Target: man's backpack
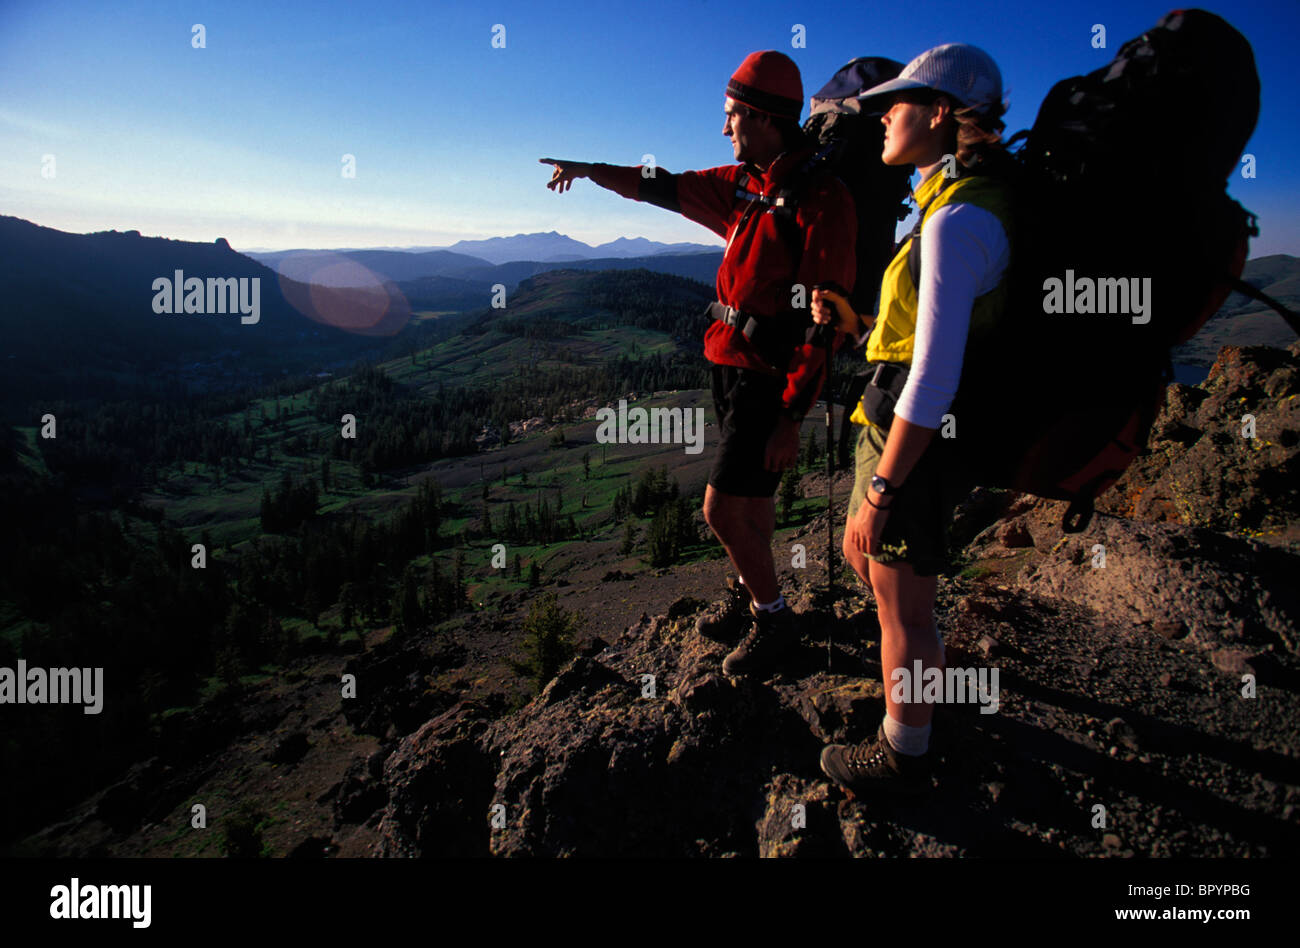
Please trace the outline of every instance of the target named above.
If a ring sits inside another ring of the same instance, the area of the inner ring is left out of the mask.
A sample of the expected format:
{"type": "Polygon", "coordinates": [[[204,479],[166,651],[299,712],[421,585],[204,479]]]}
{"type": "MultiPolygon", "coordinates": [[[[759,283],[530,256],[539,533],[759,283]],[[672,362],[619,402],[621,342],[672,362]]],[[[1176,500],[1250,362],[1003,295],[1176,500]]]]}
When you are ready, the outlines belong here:
{"type": "MultiPolygon", "coordinates": [[[[821,145],[816,159],[820,166],[839,177],[854,199],[858,229],[856,241],[857,272],[850,302],[857,313],[875,312],[883,272],[895,254],[897,224],[907,216],[913,165],[886,166],[881,159],[884,132],[880,111],[863,111],[857,96],[875,86],[898,77],[903,64],[883,57],[859,57],[842,66],[811,99],[810,113],[803,126],[805,136],[821,145]]],[[[845,376],[838,395],[828,390],[826,396],[851,406],[860,398],[866,383],[866,376],[845,376]]],[[[840,422],[838,467],[846,467],[852,443],[848,436],[850,411],[845,411],[840,422]]]]}
{"type": "MultiPolygon", "coordinates": [[[[968,342],[961,383],[952,408],[959,448],[977,482],[1071,502],[1062,525],[1067,532],[1081,531],[1091,519],[1095,498],[1114,483],[1142,450],[1173,375],[1169,349],[1194,335],[1234,288],[1260,295],[1240,280],[1250,238],[1258,233],[1253,216],[1226,194],[1226,179],[1234,170],[1258,117],[1259,85],[1251,47],[1240,33],[1214,14],[1195,9],[1169,13],[1151,30],[1123,45],[1112,63],[1085,76],[1062,80],[1049,92],[1016,159],[1013,180],[1016,207],[1007,310],[995,333],[968,342]],[[1139,299],[1147,312],[1134,313],[1139,299]]],[[[919,239],[908,250],[914,275],[920,272],[919,239]]]]}
{"type": "Polygon", "coordinates": [[[821,145],[815,160],[817,166],[839,177],[854,199],[858,228],[856,248],[858,265],[855,287],[850,300],[857,312],[873,312],[883,273],[894,254],[896,226],[907,216],[913,166],[886,166],[881,160],[883,133],[880,112],[863,112],[856,96],[877,85],[897,77],[904,66],[896,61],[878,57],[860,57],[844,65],[811,100],[810,113],[802,128],[808,139],[821,145]]]}
{"type": "MultiPolygon", "coordinates": [[[[739,178],[735,199],[748,204],[745,214],[771,212],[796,262],[802,253],[803,237],[795,222],[798,203],[805,189],[825,174],[838,177],[854,200],[857,224],[855,285],[849,299],[858,313],[874,311],[883,273],[896,251],[895,236],[898,222],[907,217],[913,165],[886,166],[881,159],[884,133],[880,111],[864,112],[857,96],[874,86],[898,77],[903,64],[883,57],[859,57],[846,64],[812,97],[809,116],[801,128],[805,137],[815,148],[811,156],[798,168],[788,184],[776,194],[765,198],[752,189],[746,173],[739,178]]],[[[782,353],[808,340],[825,340],[825,336],[812,330],[809,325],[794,327],[798,331],[768,347],[782,353]]],[[[826,397],[852,404],[861,395],[866,379],[849,379],[839,398],[827,388],[826,397]]],[[[840,437],[840,467],[846,464],[848,415],[845,411],[840,437]]],[[[710,318],[721,318],[722,309],[710,305],[710,318]]]]}
{"type": "MultiPolygon", "coordinates": [[[[912,165],[889,167],[882,162],[883,132],[880,112],[864,113],[856,96],[874,86],[897,77],[903,67],[896,61],[878,57],[862,57],[847,63],[811,100],[810,115],[801,129],[812,152],[777,193],[765,196],[752,187],[748,169],[739,176],[734,197],[745,209],[735,229],[740,230],[753,213],[770,213],[798,268],[805,241],[796,221],[798,204],[813,183],[827,176],[839,178],[854,200],[857,221],[855,287],[850,299],[865,312],[873,309],[885,267],[894,256],[896,223],[906,217],[912,165]]],[[[709,307],[707,317],[732,319],[771,364],[779,367],[788,353],[803,343],[826,338],[812,327],[810,312],[805,324],[765,331],[760,321],[729,312],[718,303],[709,307]]]]}
{"type": "Polygon", "coordinates": [[[886,166],[881,159],[883,140],[882,112],[862,112],[857,96],[871,87],[897,77],[903,65],[893,60],[878,57],[860,57],[843,66],[811,100],[810,114],[801,128],[808,143],[816,148],[810,157],[798,168],[787,185],[773,197],[762,197],[749,188],[749,178],[742,173],[735,197],[749,204],[749,213],[760,209],[774,214],[785,240],[797,258],[804,243],[795,223],[795,209],[805,189],[825,174],[839,178],[853,198],[857,221],[855,286],[850,298],[857,312],[873,311],[884,270],[895,253],[895,233],[898,222],[907,216],[913,166],[886,166]]]}

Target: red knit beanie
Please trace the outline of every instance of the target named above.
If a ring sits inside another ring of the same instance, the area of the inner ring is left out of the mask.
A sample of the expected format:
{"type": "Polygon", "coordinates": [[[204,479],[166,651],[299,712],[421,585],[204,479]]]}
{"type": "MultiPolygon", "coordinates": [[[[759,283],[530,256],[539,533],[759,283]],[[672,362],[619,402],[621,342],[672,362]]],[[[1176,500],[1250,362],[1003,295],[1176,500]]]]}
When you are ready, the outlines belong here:
{"type": "Polygon", "coordinates": [[[773,115],[788,118],[797,122],[802,109],[803,94],[800,74],[797,66],[789,57],[778,51],[768,50],[750,53],[732,76],[726,88],[727,95],[753,109],[773,115]]]}

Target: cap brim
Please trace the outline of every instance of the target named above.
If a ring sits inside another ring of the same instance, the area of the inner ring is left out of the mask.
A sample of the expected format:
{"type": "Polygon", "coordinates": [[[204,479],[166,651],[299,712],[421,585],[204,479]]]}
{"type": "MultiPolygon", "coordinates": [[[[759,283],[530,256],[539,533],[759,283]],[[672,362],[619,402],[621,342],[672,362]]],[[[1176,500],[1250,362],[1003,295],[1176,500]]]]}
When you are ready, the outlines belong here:
{"type": "Polygon", "coordinates": [[[871,105],[883,105],[883,98],[891,94],[903,91],[931,88],[922,83],[912,79],[896,78],[875,86],[856,97],[861,104],[862,112],[872,111],[871,105]]]}

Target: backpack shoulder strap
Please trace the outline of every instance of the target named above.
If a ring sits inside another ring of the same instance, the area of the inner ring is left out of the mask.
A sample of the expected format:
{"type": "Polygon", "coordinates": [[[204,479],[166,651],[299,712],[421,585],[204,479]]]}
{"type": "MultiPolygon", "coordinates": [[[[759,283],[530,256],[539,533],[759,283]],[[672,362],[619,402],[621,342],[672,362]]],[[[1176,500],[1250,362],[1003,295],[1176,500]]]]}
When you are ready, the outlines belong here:
{"type": "Polygon", "coordinates": [[[824,177],[830,175],[828,161],[839,145],[835,142],[830,142],[819,149],[800,165],[784,188],[777,194],[780,202],[773,212],[794,260],[796,275],[802,261],[804,238],[796,220],[798,205],[810,187],[824,177]]]}
{"type": "Polygon", "coordinates": [[[810,184],[827,173],[825,162],[837,146],[832,142],[816,151],[796,169],[781,189],[771,196],[750,189],[750,185],[755,179],[746,165],[736,181],[735,199],[748,205],[737,226],[741,227],[754,212],[772,213],[778,230],[792,257],[796,275],[802,262],[804,239],[796,218],[798,206],[810,184]]]}
{"type": "Polygon", "coordinates": [[[921,240],[922,226],[929,209],[938,198],[954,183],[962,178],[958,176],[942,186],[939,191],[924,208],[920,209],[916,222],[907,239],[909,242],[907,264],[914,288],[919,292],[922,259],[921,240]]]}
{"type": "Polygon", "coordinates": [[[913,286],[919,292],[922,254],[920,237],[924,213],[923,211],[918,217],[915,225],[906,239],[909,241],[907,263],[913,286]]]}

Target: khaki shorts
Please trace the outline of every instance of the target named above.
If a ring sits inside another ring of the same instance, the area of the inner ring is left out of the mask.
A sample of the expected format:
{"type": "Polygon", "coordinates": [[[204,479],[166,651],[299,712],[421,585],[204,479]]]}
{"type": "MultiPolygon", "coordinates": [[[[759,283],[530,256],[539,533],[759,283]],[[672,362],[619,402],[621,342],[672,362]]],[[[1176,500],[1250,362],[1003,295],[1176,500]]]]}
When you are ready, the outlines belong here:
{"type": "MultiPolygon", "coordinates": [[[[948,533],[956,507],[967,497],[974,484],[958,472],[952,444],[936,433],[932,442],[907,478],[898,495],[889,502],[891,509],[881,537],[882,552],[869,558],[882,563],[905,562],[912,566],[917,576],[934,576],[951,567],[948,533]]],[[[861,426],[855,450],[855,481],[847,515],[852,518],[860,508],[883,452],[885,432],[874,426],[861,426]]]]}

